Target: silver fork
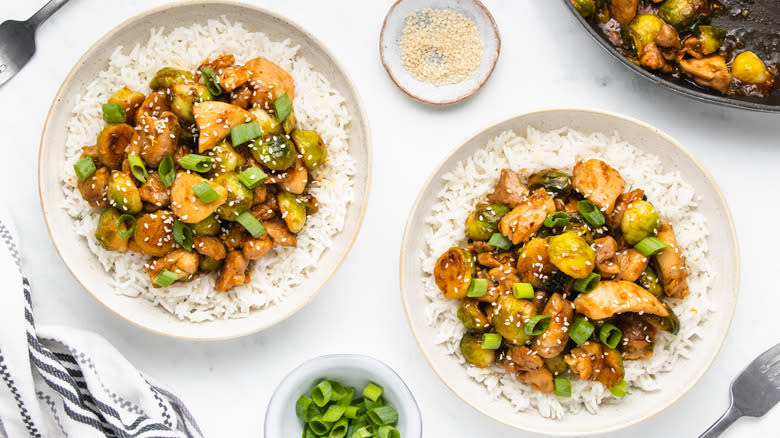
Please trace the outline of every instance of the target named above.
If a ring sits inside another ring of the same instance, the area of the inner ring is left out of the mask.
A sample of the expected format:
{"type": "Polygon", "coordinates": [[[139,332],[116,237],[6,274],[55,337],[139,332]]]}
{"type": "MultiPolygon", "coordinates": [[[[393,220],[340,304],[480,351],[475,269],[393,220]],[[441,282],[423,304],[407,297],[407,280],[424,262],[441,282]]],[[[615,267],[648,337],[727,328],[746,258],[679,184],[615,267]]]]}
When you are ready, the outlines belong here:
{"type": "Polygon", "coordinates": [[[770,410],[780,399],[780,343],[763,353],[750,364],[731,384],[731,401],[729,409],[708,429],[698,438],[713,438],[718,436],[740,417],[745,416],[760,417],[770,410]]]}

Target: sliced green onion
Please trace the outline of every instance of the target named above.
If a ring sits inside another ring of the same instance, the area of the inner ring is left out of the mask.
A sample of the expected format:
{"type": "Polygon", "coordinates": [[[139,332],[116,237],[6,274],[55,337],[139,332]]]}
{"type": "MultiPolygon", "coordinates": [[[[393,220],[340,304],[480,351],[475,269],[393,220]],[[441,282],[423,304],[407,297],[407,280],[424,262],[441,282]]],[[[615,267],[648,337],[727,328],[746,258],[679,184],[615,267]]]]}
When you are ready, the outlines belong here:
{"type": "Polygon", "coordinates": [[[361,428],[354,432],[349,438],[369,438],[374,436],[374,434],[369,427],[361,427],[361,428]]]}
{"type": "Polygon", "coordinates": [[[595,273],[591,273],[585,278],[575,280],[572,287],[576,291],[582,293],[586,293],[591,291],[595,289],[599,283],[601,279],[600,275],[595,273]]]}
{"type": "Polygon", "coordinates": [[[322,436],[328,433],[332,427],[332,423],[325,422],[321,420],[321,415],[317,415],[310,420],[308,424],[314,433],[318,436],[322,436]]]}
{"type": "Polygon", "coordinates": [[[161,287],[167,287],[174,283],[178,279],[178,275],[166,269],[164,269],[154,278],[153,283],[161,287]]]}
{"type": "Polygon", "coordinates": [[[388,425],[383,425],[385,426],[381,426],[377,429],[376,438],[399,438],[401,437],[400,433],[397,429],[393,427],[388,425]]]}
{"type": "Polygon", "coordinates": [[[323,380],[317,384],[312,392],[312,399],[315,404],[320,407],[324,407],[331,399],[332,395],[332,387],[331,383],[327,380],[323,380]]]}
{"type": "Polygon", "coordinates": [[[471,280],[468,290],[467,295],[469,297],[473,297],[475,298],[484,296],[486,293],[488,284],[487,279],[476,278],[471,280]]]}
{"type": "Polygon", "coordinates": [[[179,161],[180,166],[185,169],[201,173],[208,172],[212,167],[212,158],[207,156],[195,154],[188,154],[183,156],[179,161]]]}
{"type": "Polygon", "coordinates": [[[524,326],[524,334],[531,336],[536,336],[541,334],[546,331],[551,321],[551,317],[547,315],[535,315],[526,322],[524,326]]]}
{"type": "Polygon", "coordinates": [[[627,391],[628,385],[626,381],[623,380],[613,386],[609,389],[611,393],[617,397],[623,397],[625,396],[627,391]]]}
{"type": "Polygon", "coordinates": [[[569,379],[564,377],[556,377],[554,380],[554,388],[556,396],[565,397],[571,397],[571,383],[569,379]]]}
{"type": "Polygon", "coordinates": [[[136,218],[129,214],[123,214],[118,218],[117,225],[117,231],[120,237],[124,239],[127,239],[133,236],[136,225],[136,218]],[[125,230],[122,229],[124,224],[126,228],[125,230]],[[127,222],[131,223],[128,227],[127,222]]]}
{"type": "Polygon", "coordinates": [[[332,389],[331,401],[339,401],[343,399],[347,394],[347,390],[339,383],[334,381],[330,381],[332,389]]]}
{"type": "Polygon", "coordinates": [[[570,216],[565,212],[561,211],[557,211],[557,212],[550,214],[545,220],[543,224],[546,227],[550,228],[559,227],[563,227],[567,225],[570,220],[570,216]]]}
{"type": "Polygon", "coordinates": [[[91,157],[85,155],[74,164],[74,170],[79,181],[83,181],[93,175],[96,171],[96,166],[94,162],[91,157]]]}
{"type": "Polygon", "coordinates": [[[266,233],[265,227],[249,212],[245,211],[238,216],[236,220],[238,222],[255,238],[256,238],[266,233]]]}
{"type": "Polygon", "coordinates": [[[205,203],[209,203],[215,201],[220,198],[219,193],[214,190],[212,186],[205,181],[202,182],[192,187],[192,191],[196,194],[201,201],[205,203]]]}
{"type": "Polygon", "coordinates": [[[605,224],[605,218],[603,214],[593,202],[589,200],[582,200],[577,202],[577,210],[581,213],[588,223],[594,226],[599,227],[605,224]]]}
{"type": "Polygon", "coordinates": [[[346,407],[350,406],[351,403],[354,397],[355,392],[354,388],[346,388],[345,391],[344,395],[339,399],[337,403],[341,406],[346,407]]]}
{"type": "Polygon", "coordinates": [[[173,234],[174,238],[177,243],[184,249],[192,253],[193,247],[193,234],[192,230],[190,226],[176,219],[174,223],[173,234]]]}
{"type": "Polygon", "coordinates": [[[529,283],[513,283],[512,288],[513,296],[518,299],[533,299],[535,296],[534,287],[529,283]]]}
{"type": "Polygon", "coordinates": [[[344,413],[345,409],[344,407],[336,404],[331,404],[325,413],[321,415],[321,421],[333,423],[341,419],[344,413]]]}
{"type": "Polygon", "coordinates": [[[146,168],[141,158],[136,154],[129,154],[127,158],[128,158],[128,163],[130,167],[131,172],[136,179],[142,183],[145,183],[148,177],[148,173],[146,168]]]}
{"type": "Polygon", "coordinates": [[[241,183],[249,189],[253,189],[257,186],[265,181],[269,177],[261,169],[255,166],[246,169],[238,174],[238,178],[241,183]]]}
{"type": "Polygon", "coordinates": [[[273,102],[274,108],[278,122],[281,123],[289,116],[292,110],[291,102],[287,93],[285,93],[273,102]]]}
{"type": "Polygon", "coordinates": [[[126,114],[124,109],[121,104],[117,103],[107,103],[102,105],[102,111],[106,122],[111,124],[118,123],[124,123],[126,120],[126,114]]]}
{"type": "Polygon", "coordinates": [[[357,419],[360,414],[360,407],[356,406],[346,406],[345,409],[344,413],[344,417],[350,419],[357,419]]]}
{"type": "Polygon", "coordinates": [[[215,96],[222,94],[222,88],[220,87],[218,79],[215,71],[211,67],[206,67],[201,70],[202,76],[204,80],[206,86],[211,94],[215,96]]]}
{"type": "Polygon", "coordinates": [[[169,187],[172,185],[175,180],[175,171],[173,158],[169,155],[163,158],[158,167],[158,173],[162,182],[164,186],[169,187]]]}
{"type": "Polygon", "coordinates": [[[637,243],[634,248],[644,255],[648,257],[656,254],[669,247],[669,245],[659,239],[659,238],[652,236],[646,237],[637,243]]]}
{"type": "Polygon", "coordinates": [[[380,398],[376,401],[372,401],[369,399],[364,398],[363,400],[363,404],[366,411],[370,410],[377,407],[385,405],[384,404],[382,398],[380,398]]]}
{"type": "Polygon", "coordinates": [[[502,335],[495,333],[483,333],[481,348],[484,349],[493,350],[497,349],[501,346],[502,340],[502,335]]]}
{"type": "Polygon", "coordinates": [[[398,420],[398,413],[392,406],[386,405],[384,406],[377,407],[368,411],[367,414],[369,418],[374,424],[379,425],[390,425],[395,424],[398,420]]]}
{"type": "Polygon", "coordinates": [[[307,424],[305,428],[303,433],[302,438],[318,438],[318,437],[311,429],[307,424]]]}
{"type": "Polygon", "coordinates": [[[349,423],[346,419],[342,419],[334,424],[327,438],[345,438],[348,430],[349,423]]]}
{"type": "Polygon", "coordinates": [[[313,403],[311,399],[305,396],[301,396],[296,403],[296,415],[303,421],[307,422],[316,415],[316,408],[313,403]]]}
{"type": "Polygon", "coordinates": [[[511,240],[510,240],[501,233],[494,233],[488,241],[486,245],[496,248],[504,250],[508,250],[511,248],[512,244],[511,240]]]}
{"type": "Polygon", "coordinates": [[[262,136],[263,132],[259,122],[255,120],[251,122],[235,126],[230,130],[231,144],[235,147],[239,145],[255,139],[262,136]]]}
{"type": "Polygon", "coordinates": [[[362,394],[364,397],[376,402],[378,398],[382,396],[383,392],[384,391],[382,387],[377,385],[373,383],[369,383],[365,388],[362,394]]]}
{"type": "Polygon", "coordinates": [[[621,341],[622,337],[622,331],[614,325],[607,323],[600,327],[598,336],[600,340],[603,344],[611,349],[615,349],[621,341]]]}
{"type": "Polygon", "coordinates": [[[569,337],[577,343],[577,345],[581,345],[587,341],[588,341],[594,330],[593,326],[586,317],[580,317],[575,320],[572,324],[569,329],[569,337]]]}

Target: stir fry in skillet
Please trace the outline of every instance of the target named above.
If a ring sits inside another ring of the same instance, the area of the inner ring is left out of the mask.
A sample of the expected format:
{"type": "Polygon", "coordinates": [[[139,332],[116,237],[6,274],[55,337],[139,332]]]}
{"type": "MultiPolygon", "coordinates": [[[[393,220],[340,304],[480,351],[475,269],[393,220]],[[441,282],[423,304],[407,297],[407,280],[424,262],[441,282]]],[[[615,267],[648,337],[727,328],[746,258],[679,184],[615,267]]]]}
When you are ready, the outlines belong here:
{"type": "Polygon", "coordinates": [[[293,107],[294,83],[288,72],[264,58],[253,59],[242,65],[236,64],[233,55],[226,55],[204,63],[193,72],[167,67],[159,70],[150,83],[150,95],[124,88],[116,91],[102,108],[107,123],[98,136],[96,145],[84,147],[83,155],[74,167],[81,195],[92,207],[103,209],[94,236],[106,249],[122,252],[129,251],[152,256],[145,268],[155,286],[166,287],[177,281],[186,281],[202,274],[215,274],[217,291],[224,291],[250,282],[249,264],[279,246],[296,246],[296,234],[303,229],[308,214],[316,213],[319,203],[308,191],[313,174],[326,158],[326,150],[317,132],[298,128],[293,107]]]}
{"type": "Polygon", "coordinates": [[[597,24],[600,30],[618,50],[632,62],[649,70],[686,78],[702,87],[714,89],[725,95],[766,97],[780,85],[778,78],[780,73],[776,64],[767,65],[756,53],[742,48],[743,44],[730,29],[722,29],[709,24],[713,15],[727,12],[719,2],[708,0],[570,0],[582,16],[597,24]]]}
{"type": "Polygon", "coordinates": [[[687,269],[671,224],[664,222],[641,188],[625,192],[626,185],[619,172],[601,160],[592,159],[575,164],[572,176],[552,168],[532,174],[524,184],[510,168],[502,170],[494,191],[468,215],[465,224],[468,247],[453,247],[440,256],[434,268],[434,279],[445,297],[460,301],[457,315],[467,331],[459,344],[465,361],[481,368],[499,364],[535,389],[564,396],[570,395],[570,377],[601,382],[617,396],[625,395],[623,360],[645,360],[651,357],[658,329],[677,334],[679,322],[664,300],[688,295],[687,269]]]}

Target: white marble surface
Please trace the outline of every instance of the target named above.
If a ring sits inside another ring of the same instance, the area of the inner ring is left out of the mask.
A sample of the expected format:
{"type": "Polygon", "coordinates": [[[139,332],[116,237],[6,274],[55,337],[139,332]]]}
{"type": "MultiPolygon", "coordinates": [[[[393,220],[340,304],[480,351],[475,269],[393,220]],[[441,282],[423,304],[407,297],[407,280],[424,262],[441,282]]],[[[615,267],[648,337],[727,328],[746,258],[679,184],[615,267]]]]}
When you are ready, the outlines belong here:
{"type": "MultiPolygon", "coordinates": [[[[343,266],[317,298],[291,318],[263,332],[240,339],[210,343],[183,342],[148,333],[114,316],[84,291],[63,266],[46,232],[37,195],[37,155],[40,132],[49,106],[62,80],[79,57],[103,34],[128,17],[164,2],[149,0],[116,1],[72,0],[38,31],[38,53],[19,75],[0,89],[0,136],[4,157],[0,183],[21,233],[25,269],[32,278],[36,319],[40,322],[66,324],[100,332],[141,369],[174,388],[183,396],[209,437],[262,437],[263,414],[273,389],[288,370],[310,357],[335,352],[366,353],[387,362],[407,381],[421,405],[427,437],[526,436],[478,414],[450,393],[431,370],[412,337],[401,304],[398,280],[398,255],[405,219],[421,184],[447,152],[489,123],[532,110],[561,107],[584,107],[615,111],[648,122],[680,141],[699,158],[719,182],[734,214],[742,256],[741,292],[732,326],[720,355],[698,385],[669,410],[644,423],[609,437],[651,437],[670,432],[687,437],[698,435],[727,408],[729,382],[755,356],[778,341],[777,313],[780,297],[775,274],[780,266],[775,250],[780,242],[774,223],[780,215],[780,203],[763,201],[770,188],[778,189],[777,174],[780,167],[780,116],[716,107],[675,95],[640,79],[599,48],[579,28],[558,0],[484,0],[496,18],[504,44],[496,70],[483,90],[463,103],[441,109],[419,104],[394,87],[378,60],[378,37],[382,20],[392,0],[258,0],[253,2],[284,14],[303,25],[330,47],[352,75],[363,96],[373,129],[375,165],[372,191],[362,231],[343,266]]],[[[776,436],[780,425],[780,407],[760,419],[742,419],[723,436],[776,436]]],[[[0,20],[29,17],[44,1],[1,0],[0,20]]]]}

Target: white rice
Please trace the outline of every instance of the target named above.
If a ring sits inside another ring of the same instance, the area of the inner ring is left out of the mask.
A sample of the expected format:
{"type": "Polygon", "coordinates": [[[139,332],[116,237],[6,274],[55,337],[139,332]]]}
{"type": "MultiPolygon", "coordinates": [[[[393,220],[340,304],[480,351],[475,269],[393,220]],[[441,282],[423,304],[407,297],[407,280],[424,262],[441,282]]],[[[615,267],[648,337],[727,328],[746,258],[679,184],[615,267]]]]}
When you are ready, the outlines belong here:
{"type": "Polygon", "coordinates": [[[196,322],[217,319],[245,317],[251,310],[265,308],[283,300],[291,288],[301,283],[315,268],[324,251],[330,247],[333,236],[344,227],[347,205],[354,200],[355,163],[348,150],[348,126],[351,118],[344,104],[344,100],[323,75],[313,70],[311,66],[298,52],[299,47],[292,41],[273,42],[262,33],[246,31],[240,23],[232,23],[223,18],[187,27],[176,28],[167,33],[162,29],[154,29],[147,43],[137,45],[128,51],[118,46],[111,56],[108,67],[86,86],[84,94],[78,99],[68,125],[62,177],[65,198],[63,206],[72,218],[75,231],[86,238],[90,248],[106,271],[112,273],[113,287],[117,293],[147,299],[179,317],[196,322]],[[148,257],[130,252],[122,253],[106,250],[100,246],[93,235],[102,209],[91,208],[81,197],[74,184],[76,180],[73,165],[81,153],[81,146],[95,144],[97,134],[103,126],[101,107],[114,91],[124,86],[147,94],[151,91],[148,85],[155,72],[166,65],[193,70],[204,61],[223,54],[234,54],[238,64],[262,55],[291,73],[295,83],[295,112],[300,127],[316,130],[322,137],[328,149],[328,161],[316,171],[310,191],[320,202],[318,213],[309,216],[304,230],[298,236],[297,247],[276,248],[272,253],[251,264],[252,284],[234,288],[223,294],[214,289],[214,275],[205,275],[193,281],[164,288],[153,288],[149,278],[142,268],[148,257]]]}
{"type": "Polygon", "coordinates": [[[637,390],[654,391],[659,389],[656,377],[661,373],[672,372],[679,358],[689,356],[693,342],[701,335],[701,326],[713,309],[706,296],[713,278],[706,256],[708,230],[705,216],[696,211],[697,197],[691,186],[684,181],[678,172],[665,171],[659,159],[624,142],[615,134],[585,134],[567,129],[545,132],[529,128],[524,138],[507,130],[491,140],[471,157],[457,164],[454,170],[444,176],[446,184],[426,221],[427,252],[419,254],[425,276],[425,286],[427,323],[434,328],[437,335],[436,341],[464,366],[464,372],[483,385],[494,399],[502,398],[519,412],[533,407],[544,417],[561,418],[568,412],[577,413],[583,410],[596,414],[601,403],[621,403],[603,384],[572,378],[572,398],[565,398],[537,391],[496,365],[483,369],[467,364],[461,354],[458,344],[465,330],[456,315],[458,301],[446,299],[435,284],[432,274],[436,259],[452,245],[466,245],[464,221],[469,211],[493,189],[502,168],[512,168],[523,180],[536,171],[548,168],[556,168],[570,173],[577,161],[596,157],[617,168],[628,184],[626,190],[642,188],[663,219],[673,224],[678,242],[687,259],[690,293],[684,300],[666,300],[680,319],[680,332],[675,336],[659,331],[652,358],[645,361],[625,361],[625,380],[631,385],[626,400],[636,397],[637,390]]]}

